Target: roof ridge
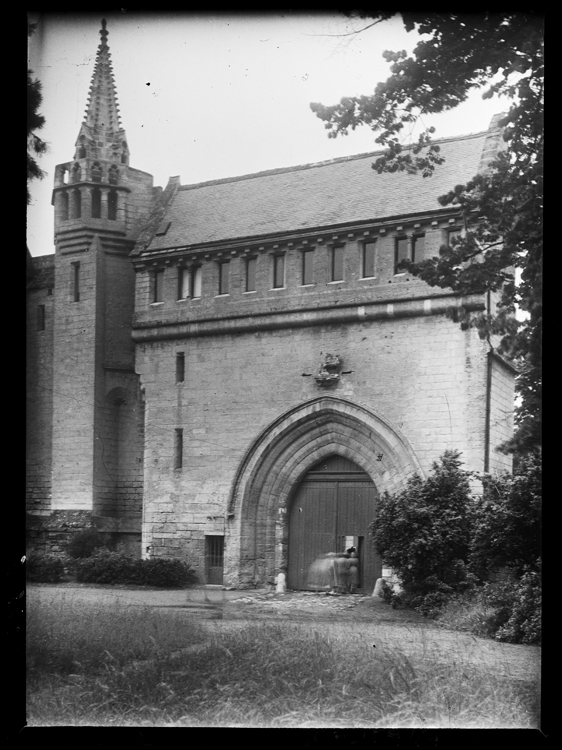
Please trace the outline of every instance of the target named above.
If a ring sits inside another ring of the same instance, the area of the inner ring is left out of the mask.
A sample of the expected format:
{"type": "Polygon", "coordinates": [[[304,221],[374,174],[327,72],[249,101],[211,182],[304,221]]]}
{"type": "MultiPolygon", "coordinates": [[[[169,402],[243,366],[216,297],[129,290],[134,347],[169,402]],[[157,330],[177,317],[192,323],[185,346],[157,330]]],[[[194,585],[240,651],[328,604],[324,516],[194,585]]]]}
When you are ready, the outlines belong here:
{"type": "MultiPolygon", "coordinates": [[[[182,191],[221,184],[248,180],[265,176],[285,173],[327,166],[334,164],[352,161],[381,155],[385,153],[386,149],[381,149],[371,152],[365,152],[358,154],[333,158],[333,159],[287,167],[283,167],[266,170],[248,174],[182,185],[178,189],[182,191]]],[[[468,140],[486,135],[490,132],[487,130],[458,136],[442,137],[431,142],[435,144],[439,144],[448,142],[468,140]]],[[[407,145],[414,146],[414,142],[407,145]]]]}

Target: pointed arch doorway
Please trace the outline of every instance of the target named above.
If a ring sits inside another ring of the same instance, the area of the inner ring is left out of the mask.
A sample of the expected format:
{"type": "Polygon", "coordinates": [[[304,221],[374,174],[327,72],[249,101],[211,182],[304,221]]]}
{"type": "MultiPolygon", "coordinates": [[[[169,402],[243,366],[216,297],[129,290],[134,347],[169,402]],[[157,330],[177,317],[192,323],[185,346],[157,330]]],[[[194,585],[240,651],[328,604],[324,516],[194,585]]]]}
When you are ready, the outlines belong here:
{"type": "Polygon", "coordinates": [[[288,587],[297,590],[314,590],[307,579],[311,563],[330,552],[340,553],[352,546],[356,548],[359,560],[359,573],[358,590],[366,592],[372,591],[376,581],[382,574],[382,562],[374,550],[369,531],[369,526],[375,517],[378,492],[369,475],[352,461],[339,455],[332,455],[314,465],[301,481],[294,495],[289,512],[288,587]]]}

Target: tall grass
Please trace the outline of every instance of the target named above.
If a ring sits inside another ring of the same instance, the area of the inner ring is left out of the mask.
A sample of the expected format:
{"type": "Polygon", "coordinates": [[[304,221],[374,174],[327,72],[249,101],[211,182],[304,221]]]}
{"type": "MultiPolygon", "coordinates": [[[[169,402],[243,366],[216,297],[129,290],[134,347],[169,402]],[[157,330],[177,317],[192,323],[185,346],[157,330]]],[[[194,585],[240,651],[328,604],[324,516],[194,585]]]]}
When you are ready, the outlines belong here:
{"type": "Polygon", "coordinates": [[[114,604],[103,606],[98,603],[78,602],[70,598],[63,597],[56,602],[30,597],[27,608],[27,636],[26,659],[29,680],[48,674],[64,675],[72,673],[87,673],[102,669],[107,664],[124,665],[136,659],[145,659],[189,646],[202,640],[204,636],[203,629],[180,612],[168,612],[152,608],[114,604]]]}
{"type": "Polygon", "coordinates": [[[50,653],[50,660],[34,663],[28,698],[29,721],[31,725],[82,724],[113,725],[294,727],[299,726],[395,727],[536,727],[535,686],[496,677],[463,663],[461,657],[450,663],[436,662],[428,651],[412,656],[384,645],[376,648],[349,625],[345,641],[286,624],[256,624],[232,631],[217,630],[197,649],[177,653],[177,649],[198,637],[186,620],[168,620],[165,626],[155,610],[141,614],[134,608],[93,613],[76,620],[65,603],[63,612],[49,612],[50,625],[30,628],[31,654],[50,653]],[[73,670],[63,658],[66,643],[73,670]],[[102,645],[91,641],[101,635],[109,640],[102,645]],[[110,629],[121,633],[112,637],[110,629]]]}

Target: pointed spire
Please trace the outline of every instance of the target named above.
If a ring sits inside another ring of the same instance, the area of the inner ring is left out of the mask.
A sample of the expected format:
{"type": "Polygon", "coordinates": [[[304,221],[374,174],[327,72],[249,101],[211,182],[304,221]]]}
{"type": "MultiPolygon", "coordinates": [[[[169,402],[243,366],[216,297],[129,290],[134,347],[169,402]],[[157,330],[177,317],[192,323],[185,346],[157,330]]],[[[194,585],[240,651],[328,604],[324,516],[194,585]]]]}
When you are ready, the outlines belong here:
{"type": "Polygon", "coordinates": [[[104,130],[108,133],[120,129],[120,122],[110,53],[107,41],[108,32],[106,28],[106,20],[102,19],[101,42],[98,48],[90,90],[90,95],[87,107],[86,118],[86,124],[97,130],[104,130]]]}
{"type": "Polygon", "coordinates": [[[100,31],[101,42],[98,47],[86,107],[85,118],[76,145],[77,149],[76,158],[81,158],[84,153],[84,148],[87,147],[88,156],[98,159],[128,163],[128,151],[125,134],[121,124],[111,57],[107,41],[108,34],[106,18],[101,23],[102,27],[100,31]]]}

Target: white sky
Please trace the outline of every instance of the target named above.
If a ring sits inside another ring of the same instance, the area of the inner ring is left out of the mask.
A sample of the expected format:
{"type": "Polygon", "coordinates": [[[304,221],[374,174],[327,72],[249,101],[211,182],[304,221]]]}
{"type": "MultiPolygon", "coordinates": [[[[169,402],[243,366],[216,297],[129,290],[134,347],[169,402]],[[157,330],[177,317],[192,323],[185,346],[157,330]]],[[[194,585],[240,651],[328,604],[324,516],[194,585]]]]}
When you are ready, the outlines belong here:
{"type": "MultiPolygon", "coordinates": [[[[377,150],[374,133],[364,126],[348,136],[329,139],[323,123],[310,110],[309,103],[336,104],[343,96],[370,95],[378,82],[386,79],[391,71],[382,57],[383,50],[412,50],[420,37],[414,32],[406,33],[398,17],[353,36],[340,36],[365,25],[336,14],[271,13],[267,15],[106,13],[102,11],[94,14],[29,13],[30,20],[39,22],[38,33],[30,39],[29,65],[43,86],[43,101],[40,111],[47,120],[39,135],[49,143],[49,153],[37,160],[48,176],[31,184],[32,204],[28,209],[28,245],[32,256],[54,253],[51,196],[55,164],[70,161],[84,113],[96,53],[100,40],[101,18],[105,16],[122,123],[131,153],[130,165],[154,175],[154,184],[165,187],[170,176],[179,175],[183,185],[377,150]]],[[[493,115],[505,108],[505,102],[483,100],[477,91],[467,102],[451,112],[427,118],[425,124],[437,127],[436,138],[486,130],[493,115]]]]}

